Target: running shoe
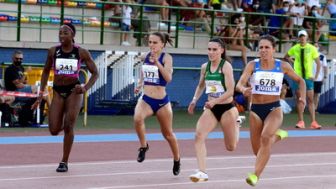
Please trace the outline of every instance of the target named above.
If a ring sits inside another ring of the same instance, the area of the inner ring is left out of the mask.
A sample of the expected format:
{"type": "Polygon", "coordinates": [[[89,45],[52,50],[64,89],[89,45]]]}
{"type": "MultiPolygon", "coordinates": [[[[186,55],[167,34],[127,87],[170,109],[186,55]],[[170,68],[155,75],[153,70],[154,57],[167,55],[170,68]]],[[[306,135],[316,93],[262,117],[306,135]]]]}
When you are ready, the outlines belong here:
{"type": "Polygon", "coordinates": [[[198,170],[197,172],[189,176],[191,181],[193,182],[197,182],[208,181],[208,176],[207,174],[203,172],[198,170]]]}
{"type": "Polygon", "coordinates": [[[148,142],[146,147],[140,147],[138,151],[139,151],[137,160],[139,163],[144,161],[145,159],[145,155],[148,150],[149,150],[149,147],[148,142]]]}
{"type": "Polygon", "coordinates": [[[256,185],[258,181],[258,177],[254,174],[251,173],[247,175],[249,176],[246,178],[246,182],[250,185],[252,186],[256,186],[256,185]]]}
{"type": "Polygon", "coordinates": [[[245,122],[246,118],[245,116],[238,116],[237,123],[239,123],[239,127],[241,127],[241,125],[245,122]]]}
{"type": "Polygon", "coordinates": [[[56,168],[56,172],[67,172],[68,170],[68,166],[66,162],[60,162],[60,163],[57,169],[56,168]]]}
{"type": "Polygon", "coordinates": [[[180,171],[180,165],[181,167],[180,160],[180,159],[177,161],[174,160],[173,169],[173,173],[175,176],[179,175],[180,171]]]}
{"type": "Polygon", "coordinates": [[[321,129],[322,126],[320,125],[315,121],[313,121],[310,126],[311,129],[321,129]]]}
{"type": "Polygon", "coordinates": [[[305,128],[305,124],[304,121],[299,121],[296,125],[295,127],[300,129],[304,129],[305,128]]]}
{"type": "Polygon", "coordinates": [[[276,131],[276,135],[280,137],[280,140],[282,140],[288,137],[288,132],[285,130],[279,129],[276,131]]]}

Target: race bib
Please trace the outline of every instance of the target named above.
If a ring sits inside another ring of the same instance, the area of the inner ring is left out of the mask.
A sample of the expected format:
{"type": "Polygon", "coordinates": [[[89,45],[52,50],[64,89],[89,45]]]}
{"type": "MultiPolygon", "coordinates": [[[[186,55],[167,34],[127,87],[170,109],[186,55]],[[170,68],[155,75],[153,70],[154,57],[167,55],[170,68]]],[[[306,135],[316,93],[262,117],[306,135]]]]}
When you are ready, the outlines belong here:
{"type": "Polygon", "coordinates": [[[254,86],[253,84],[252,94],[256,94],[273,95],[280,95],[284,74],[279,72],[271,72],[259,71],[254,74],[253,82],[254,86]]]}
{"type": "Polygon", "coordinates": [[[209,94],[209,96],[217,98],[223,94],[224,94],[225,90],[221,82],[222,81],[212,80],[207,80],[205,81],[206,85],[206,94],[209,94]]]}
{"type": "Polygon", "coordinates": [[[152,83],[159,84],[160,79],[159,76],[159,71],[157,66],[149,65],[143,65],[142,68],[142,72],[144,77],[144,81],[147,82],[152,83]]]}
{"type": "Polygon", "coordinates": [[[56,59],[55,68],[56,74],[61,74],[66,75],[75,74],[78,70],[78,60],[76,59],[72,59],[58,58],[56,59]]]}

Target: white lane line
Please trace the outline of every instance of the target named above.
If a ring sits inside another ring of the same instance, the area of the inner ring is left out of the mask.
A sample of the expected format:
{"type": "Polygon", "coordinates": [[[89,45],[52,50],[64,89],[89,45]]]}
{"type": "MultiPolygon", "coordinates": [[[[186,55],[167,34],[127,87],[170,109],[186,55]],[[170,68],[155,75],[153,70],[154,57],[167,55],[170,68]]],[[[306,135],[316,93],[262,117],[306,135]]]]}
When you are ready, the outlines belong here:
{"type": "MultiPolygon", "coordinates": [[[[336,152],[319,152],[315,153],[304,153],[272,154],[272,159],[276,158],[291,157],[302,157],[302,156],[306,157],[319,156],[317,157],[326,156],[336,156],[336,152]]],[[[117,164],[129,164],[131,163],[136,164],[140,164],[135,160],[124,160],[120,161],[110,161],[84,162],[80,162],[68,163],[72,166],[85,166],[96,165],[117,164]]],[[[54,167],[55,167],[55,163],[49,164],[38,164],[20,165],[4,166],[0,166],[0,169],[12,169],[33,168],[54,167]]],[[[211,156],[207,157],[207,160],[221,160],[240,159],[255,159],[255,156],[247,155],[241,155],[239,156],[211,156]]],[[[146,159],[146,161],[155,162],[171,162],[171,159],[165,158],[161,158],[163,159],[146,159]]],[[[195,161],[196,159],[195,157],[183,158],[182,156],[181,160],[184,161],[195,161]]]]}
{"type": "MultiPolygon", "coordinates": [[[[32,180],[51,179],[70,178],[91,177],[113,176],[128,175],[134,175],[151,174],[166,173],[169,171],[167,170],[159,170],[157,171],[149,171],[121,172],[112,173],[92,174],[87,174],[69,175],[68,173],[57,176],[34,177],[23,177],[19,178],[18,176],[15,176],[15,178],[1,178],[0,181],[13,181],[32,180]]],[[[288,164],[272,165],[268,165],[267,168],[269,169],[271,168],[298,167],[319,166],[317,167],[326,166],[335,166],[336,162],[332,163],[328,163],[324,162],[325,163],[314,163],[294,164],[288,164]]],[[[251,169],[255,167],[252,165],[250,166],[238,166],[234,167],[210,168],[206,169],[209,171],[226,170],[241,169],[251,169]]],[[[196,169],[183,169],[183,172],[191,172],[195,170],[196,169]]]]}
{"type": "MultiPolygon", "coordinates": [[[[192,183],[191,181],[190,182],[186,182],[166,183],[163,184],[161,183],[156,184],[136,185],[113,186],[98,187],[88,188],[89,189],[115,189],[134,188],[145,188],[152,187],[165,186],[184,185],[195,185],[195,183],[192,183]]],[[[330,178],[336,177],[336,175],[303,175],[303,176],[283,177],[279,177],[263,178],[259,181],[264,182],[262,181],[289,180],[308,179],[315,179],[330,178]]],[[[196,184],[207,184],[225,183],[244,182],[246,181],[242,179],[232,179],[230,180],[210,180],[206,182],[201,182],[196,184]]]]}

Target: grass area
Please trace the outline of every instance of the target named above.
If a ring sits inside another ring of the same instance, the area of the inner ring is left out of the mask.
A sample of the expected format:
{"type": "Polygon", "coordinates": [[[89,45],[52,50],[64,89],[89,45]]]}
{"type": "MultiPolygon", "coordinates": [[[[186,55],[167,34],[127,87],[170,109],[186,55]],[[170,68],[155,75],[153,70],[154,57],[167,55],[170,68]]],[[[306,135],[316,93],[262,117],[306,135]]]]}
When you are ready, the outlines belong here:
{"type": "MultiPolygon", "coordinates": [[[[84,116],[80,115],[77,122],[76,129],[79,130],[101,130],[124,129],[130,129],[130,132],[133,132],[133,117],[129,115],[125,116],[88,116],[88,123],[87,127],[83,127],[83,117],[84,116]]],[[[173,123],[174,128],[183,128],[187,129],[189,128],[194,129],[197,121],[202,112],[198,111],[192,116],[188,115],[186,111],[179,110],[174,112],[174,118],[173,123]]],[[[331,114],[317,114],[317,119],[320,124],[325,128],[330,128],[335,126],[335,115],[331,114]]],[[[284,114],[284,120],[283,127],[294,128],[295,124],[297,121],[297,116],[296,112],[291,114],[284,114]]],[[[20,131],[24,132],[37,131],[44,131],[48,128],[1,128],[2,132],[20,131]]],[[[158,129],[159,127],[158,122],[155,116],[146,119],[146,128],[151,129],[158,129]]],[[[306,122],[306,127],[309,127],[310,121],[309,115],[306,113],[304,118],[306,122]]],[[[248,120],[243,125],[244,128],[248,127],[248,120]]],[[[248,114],[245,115],[248,117],[248,114]]]]}
{"type": "MultiPolygon", "coordinates": [[[[88,121],[88,125],[87,129],[109,129],[113,128],[128,129],[133,129],[133,116],[90,116],[88,121]]],[[[194,115],[190,115],[185,111],[178,110],[180,111],[174,111],[174,115],[173,124],[174,128],[195,128],[196,123],[202,112],[198,110],[194,115]]],[[[333,114],[317,114],[316,117],[318,121],[322,126],[327,127],[334,127],[336,122],[333,114]]],[[[295,126],[298,118],[296,112],[291,114],[285,114],[284,117],[283,127],[287,127],[291,128],[295,126]]],[[[159,128],[158,122],[154,116],[152,116],[146,120],[146,128],[159,128]]],[[[310,118],[308,113],[304,115],[304,119],[306,123],[306,127],[309,127],[310,123],[310,118]]],[[[243,125],[243,127],[248,127],[248,120],[243,125]]],[[[78,128],[83,126],[79,123],[78,128]]],[[[249,115],[246,113],[246,118],[249,115]]]]}

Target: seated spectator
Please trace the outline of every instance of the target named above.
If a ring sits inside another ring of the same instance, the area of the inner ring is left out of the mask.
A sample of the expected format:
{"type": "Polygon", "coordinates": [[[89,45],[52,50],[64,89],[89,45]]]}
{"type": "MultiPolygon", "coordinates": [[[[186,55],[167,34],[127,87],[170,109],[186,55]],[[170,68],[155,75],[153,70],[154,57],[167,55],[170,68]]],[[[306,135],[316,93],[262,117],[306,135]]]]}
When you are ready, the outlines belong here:
{"type": "MultiPolygon", "coordinates": [[[[209,22],[206,15],[205,11],[201,10],[181,10],[181,17],[184,24],[189,25],[196,25],[196,26],[201,24],[204,28],[210,35],[211,31],[211,30],[209,22]],[[197,24],[193,24],[192,22],[197,22],[197,24]]],[[[202,8],[204,4],[196,2],[193,2],[189,4],[188,7],[202,8]]]]}
{"type": "Polygon", "coordinates": [[[305,18],[303,24],[303,26],[307,31],[309,35],[309,36],[313,36],[314,24],[315,22],[315,30],[314,41],[319,41],[321,34],[321,29],[325,23],[325,20],[324,20],[320,18],[325,18],[319,14],[319,10],[317,6],[312,6],[311,9],[308,14],[309,17],[315,17],[315,19],[309,18],[305,18]]]}
{"type": "Polygon", "coordinates": [[[256,12],[255,5],[254,7],[253,1],[255,0],[243,0],[242,3],[242,8],[244,12],[256,12]]]}
{"type": "MultiPolygon", "coordinates": [[[[23,53],[20,51],[16,51],[13,53],[12,60],[12,64],[5,69],[5,75],[4,79],[5,83],[5,89],[8,91],[16,91],[30,93],[35,93],[37,92],[37,88],[35,86],[31,86],[26,84],[27,80],[26,76],[24,74],[25,69],[22,65],[23,57],[23,53]]],[[[28,100],[27,98],[16,98],[16,101],[23,101],[28,100]]]]}
{"type": "MultiPolygon", "coordinates": [[[[164,6],[169,6],[169,5],[166,0],[143,0],[142,3],[145,4],[159,5],[164,6]]],[[[160,14],[161,12],[161,18],[163,22],[169,22],[168,15],[169,17],[169,9],[167,8],[161,8],[160,14]]]]}
{"type": "Polygon", "coordinates": [[[294,5],[291,7],[289,11],[291,16],[292,16],[293,27],[295,30],[299,30],[302,29],[303,25],[304,16],[307,16],[308,12],[307,11],[306,4],[302,1],[304,0],[295,0],[294,5]]]}
{"type": "Polygon", "coordinates": [[[308,11],[311,11],[312,7],[315,6],[318,8],[321,8],[320,0],[306,0],[306,4],[307,4],[308,11]]]}
{"type": "MultiPolygon", "coordinates": [[[[293,36],[292,25],[292,21],[288,16],[288,18],[281,16],[271,16],[269,22],[268,26],[269,28],[269,34],[282,39],[287,40],[293,36]],[[280,34],[280,30],[282,27],[283,31],[282,30],[280,34]]],[[[275,10],[275,14],[280,15],[289,15],[289,11],[288,13],[289,7],[289,3],[288,1],[284,1],[282,5],[278,8],[275,10]]]]}
{"type": "Polygon", "coordinates": [[[0,104],[1,118],[0,123],[1,127],[6,126],[6,127],[11,126],[13,126],[12,117],[12,108],[11,110],[10,105],[14,102],[15,98],[14,96],[0,96],[0,104]]]}
{"type": "MultiPolygon", "coordinates": [[[[336,5],[333,0],[327,0],[326,4],[323,9],[322,13],[322,17],[323,16],[327,8],[328,13],[329,11],[330,17],[331,18],[336,18],[336,5]]],[[[336,21],[334,20],[333,20],[329,22],[329,34],[335,36],[336,36],[336,21]]]]}
{"type": "Polygon", "coordinates": [[[15,97],[13,96],[0,96],[0,104],[9,104],[9,105],[13,103],[15,99],[15,97]]]}
{"type": "Polygon", "coordinates": [[[134,32],[133,37],[136,38],[136,45],[139,45],[141,40],[141,45],[148,46],[149,34],[151,30],[150,20],[149,17],[145,16],[143,16],[142,25],[141,30],[142,28],[141,35],[140,32],[140,21],[139,17],[135,16],[136,19],[132,19],[131,24],[134,30],[134,32]]]}
{"type": "Polygon", "coordinates": [[[208,7],[212,7],[214,10],[221,10],[222,8],[222,0],[208,0],[208,7]]]}
{"type": "Polygon", "coordinates": [[[233,8],[235,11],[242,12],[241,4],[242,6],[242,0],[231,0],[231,2],[233,6],[233,8]]]}
{"type": "Polygon", "coordinates": [[[228,26],[226,26],[224,30],[219,33],[219,35],[223,38],[227,45],[227,49],[230,50],[237,50],[242,52],[242,58],[244,66],[245,67],[247,63],[247,48],[244,44],[243,37],[244,39],[244,27],[242,24],[241,14],[236,14],[232,16],[231,17],[228,26]]]}
{"type": "MultiPolygon", "coordinates": [[[[257,13],[274,13],[276,8],[276,4],[277,0],[256,0],[254,5],[257,13]]],[[[266,19],[269,17],[265,16],[259,16],[250,23],[253,25],[259,25],[266,26],[266,19]]]]}
{"type": "MultiPolygon", "coordinates": [[[[37,91],[37,87],[35,86],[31,86],[26,84],[27,80],[25,79],[27,79],[24,74],[24,68],[22,65],[23,57],[23,53],[20,51],[16,51],[13,53],[12,60],[12,64],[5,69],[5,75],[4,79],[5,83],[5,89],[8,91],[15,91],[29,93],[36,93],[37,91]]],[[[19,122],[21,126],[26,126],[31,122],[33,121],[33,109],[32,111],[31,106],[35,101],[37,99],[33,98],[21,97],[16,97],[14,103],[16,104],[20,106],[21,106],[21,110],[19,114],[19,122]]]]}

